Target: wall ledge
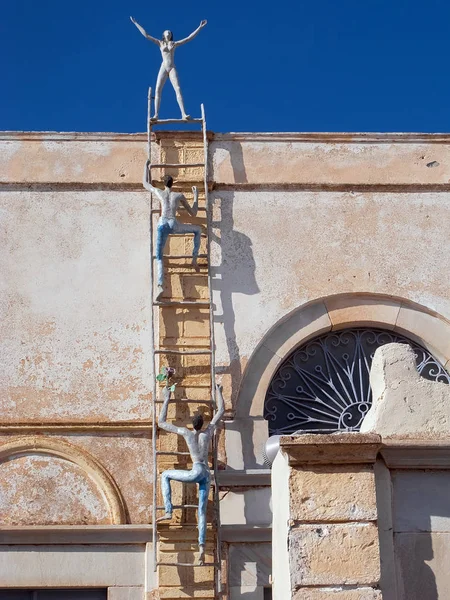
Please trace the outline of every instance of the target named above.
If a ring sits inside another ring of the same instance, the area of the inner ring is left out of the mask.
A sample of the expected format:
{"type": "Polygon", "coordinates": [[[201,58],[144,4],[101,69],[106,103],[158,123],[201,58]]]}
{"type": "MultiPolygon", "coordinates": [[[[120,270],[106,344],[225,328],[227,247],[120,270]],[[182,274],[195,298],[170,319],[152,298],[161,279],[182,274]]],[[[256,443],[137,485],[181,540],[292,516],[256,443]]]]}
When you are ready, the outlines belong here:
{"type": "Polygon", "coordinates": [[[395,469],[450,469],[450,439],[443,441],[428,441],[409,439],[398,439],[396,440],[383,440],[383,444],[380,452],[388,468],[395,469]]]}
{"type": "Polygon", "coordinates": [[[73,544],[145,544],[152,541],[152,525],[136,525],[92,526],[74,525],[72,526],[32,526],[0,527],[0,545],[22,545],[73,544]]]}
{"type": "Polygon", "coordinates": [[[226,469],[218,472],[219,487],[243,487],[266,486],[271,487],[271,469],[257,469],[235,470],[230,470],[226,469]]]}
{"type": "Polygon", "coordinates": [[[381,437],[376,434],[366,434],[341,432],[330,434],[307,434],[287,436],[282,436],[280,440],[280,450],[288,457],[289,465],[316,464],[373,464],[381,447],[381,437]]]}
{"type": "Polygon", "coordinates": [[[222,525],[220,529],[221,539],[223,542],[232,543],[239,543],[272,542],[272,527],[239,525],[222,525]]]}

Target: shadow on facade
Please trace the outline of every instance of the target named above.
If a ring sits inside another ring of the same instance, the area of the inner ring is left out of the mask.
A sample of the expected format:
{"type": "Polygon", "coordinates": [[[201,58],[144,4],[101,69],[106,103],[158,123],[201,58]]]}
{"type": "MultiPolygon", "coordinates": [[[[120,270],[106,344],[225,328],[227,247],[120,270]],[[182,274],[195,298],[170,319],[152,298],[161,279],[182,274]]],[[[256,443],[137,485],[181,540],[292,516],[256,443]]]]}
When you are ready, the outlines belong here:
{"type": "Polygon", "coordinates": [[[448,546],[450,538],[450,506],[448,502],[450,491],[450,472],[443,470],[390,470],[388,476],[383,476],[381,469],[386,472],[386,467],[382,468],[377,460],[377,498],[380,544],[381,566],[381,587],[384,600],[437,600],[450,597],[450,579],[448,575],[448,546]]]}
{"type": "MultiPolygon", "coordinates": [[[[217,235],[213,235],[213,241],[220,245],[221,262],[213,268],[213,288],[220,293],[222,315],[215,315],[215,322],[223,324],[229,358],[229,365],[217,368],[218,374],[225,374],[230,376],[231,382],[231,397],[234,408],[242,376],[242,367],[239,347],[236,338],[235,314],[233,304],[233,294],[253,295],[260,292],[255,275],[256,268],[251,239],[245,234],[234,229],[233,207],[235,200],[235,192],[224,192],[218,201],[220,208],[220,221],[213,221],[213,230],[220,230],[220,240],[217,235]]],[[[239,301],[236,297],[235,302],[239,301]]]]}

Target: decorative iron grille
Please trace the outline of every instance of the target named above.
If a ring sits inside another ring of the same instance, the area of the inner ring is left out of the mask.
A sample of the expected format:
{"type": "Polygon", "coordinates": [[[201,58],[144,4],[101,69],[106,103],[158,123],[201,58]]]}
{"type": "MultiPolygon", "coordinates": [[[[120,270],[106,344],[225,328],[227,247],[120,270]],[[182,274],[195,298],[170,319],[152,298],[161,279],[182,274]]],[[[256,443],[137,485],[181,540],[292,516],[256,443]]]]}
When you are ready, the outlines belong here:
{"type": "Polygon", "coordinates": [[[391,342],[408,343],[415,352],[418,372],[428,380],[450,383],[450,377],[443,367],[427,350],[416,343],[402,336],[384,330],[361,328],[354,328],[326,334],[311,341],[295,350],[278,369],[270,384],[265,400],[264,418],[269,421],[269,435],[311,432],[358,431],[364,418],[372,403],[372,395],[369,380],[369,373],[374,353],[378,347],[391,342]]]}

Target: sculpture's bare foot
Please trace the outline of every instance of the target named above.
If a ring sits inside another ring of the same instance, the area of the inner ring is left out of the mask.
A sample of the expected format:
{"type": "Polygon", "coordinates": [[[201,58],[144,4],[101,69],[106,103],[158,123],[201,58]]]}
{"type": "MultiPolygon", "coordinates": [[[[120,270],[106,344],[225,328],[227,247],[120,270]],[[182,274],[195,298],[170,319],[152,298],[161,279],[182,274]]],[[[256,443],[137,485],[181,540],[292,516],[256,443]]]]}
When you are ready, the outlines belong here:
{"type": "Polygon", "coordinates": [[[157,121],[159,119],[159,115],[155,113],[155,114],[151,119],[151,121],[157,121]]]}
{"type": "Polygon", "coordinates": [[[190,120],[191,118],[191,116],[186,114],[183,114],[182,117],[183,120],[190,120]]]}
{"type": "Polygon", "coordinates": [[[199,553],[198,564],[200,565],[204,565],[205,561],[205,551],[204,546],[200,545],[199,548],[200,552],[199,553]]]}
{"type": "Polygon", "coordinates": [[[171,520],[172,518],[172,514],[170,513],[165,513],[164,515],[156,519],[156,522],[164,521],[165,520],[171,520]]]}
{"type": "Polygon", "coordinates": [[[159,301],[163,293],[163,285],[158,285],[157,287],[157,291],[155,299],[157,301],[159,301]]]}

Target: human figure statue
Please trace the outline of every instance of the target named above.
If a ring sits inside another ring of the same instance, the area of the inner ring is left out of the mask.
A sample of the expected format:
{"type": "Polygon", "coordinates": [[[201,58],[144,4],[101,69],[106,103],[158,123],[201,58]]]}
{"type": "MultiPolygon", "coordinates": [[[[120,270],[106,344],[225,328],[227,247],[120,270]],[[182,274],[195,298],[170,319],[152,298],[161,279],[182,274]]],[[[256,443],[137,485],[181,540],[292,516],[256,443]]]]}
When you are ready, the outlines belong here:
{"type": "Polygon", "coordinates": [[[161,484],[165,510],[164,516],[160,517],[158,521],[172,519],[171,480],[189,483],[199,483],[198,524],[199,564],[204,564],[205,552],[206,524],[206,514],[211,475],[208,463],[208,456],[210,443],[217,425],[224,413],[224,403],[221,386],[216,385],[217,403],[217,410],[209,425],[202,431],[204,421],[202,415],[193,416],[192,422],[193,430],[183,427],[178,427],[166,421],[168,406],[172,390],[167,386],[163,388],[163,403],[158,422],[159,427],[169,432],[181,435],[186,441],[193,464],[191,471],[173,469],[164,471],[161,476],[161,484]]]}
{"type": "Polygon", "coordinates": [[[157,290],[156,301],[161,297],[163,290],[164,275],[163,268],[163,255],[165,245],[170,234],[194,234],[193,257],[193,265],[197,269],[197,259],[199,251],[202,231],[201,227],[197,225],[179,223],[176,216],[180,203],[182,204],[190,215],[196,217],[198,210],[198,189],[195,185],[192,188],[194,199],[192,207],[191,207],[183,194],[171,191],[173,183],[173,178],[169,175],[164,176],[164,190],[154,187],[150,181],[150,175],[149,168],[150,162],[148,159],[144,167],[143,183],[144,188],[156,195],[161,204],[161,215],[157,227],[156,252],[157,274],[157,290]]]}
{"type": "Polygon", "coordinates": [[[176,48],[190,41],[198,35],[202,28],[206,26],[207,20],[202,20],[198,28],[186,38],[178,41],[173,41],[173,33],[169,30],[164,31],[161,40],[156,39],[147,33],[142,26],[138,24],[134,18],[130,17],[132,23],[136,26],[143,36],[159,46],[162,56],[162,63],[158,75],[155,93],[155,112],[152,120],[158,120],[162,89],[168,77],[169,78],[175,91],[178,104],[182,115],[182,119],[189,120],[190,116],[186,112],[180,86],[177,72],[174,61],[174,53],[176,48]]]}

